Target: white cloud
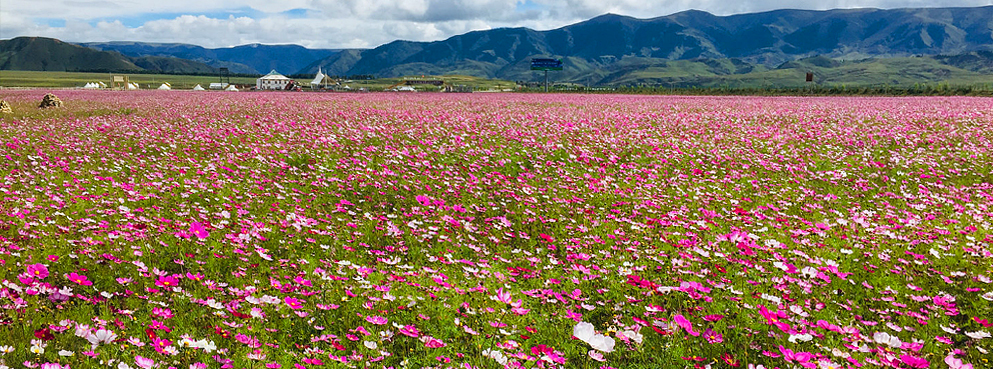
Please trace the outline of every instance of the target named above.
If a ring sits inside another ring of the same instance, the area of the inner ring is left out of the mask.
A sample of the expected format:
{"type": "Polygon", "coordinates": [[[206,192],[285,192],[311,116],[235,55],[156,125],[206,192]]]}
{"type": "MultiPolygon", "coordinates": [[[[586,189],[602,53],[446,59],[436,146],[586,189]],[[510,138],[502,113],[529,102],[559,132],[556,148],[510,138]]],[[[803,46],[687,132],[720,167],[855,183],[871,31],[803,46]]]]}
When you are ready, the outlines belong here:
{"type": "MultiPolygon", "coordinates": [[[[40,7],[35,0],[4,0],[0,12],[0,39],[22,36],[42,36],[77,42],[118,40],[191,43],[209,47],[223,47],[249,43],[298,44],[309,47],[373,47],[397,39],[421,41],[437,40],[474,30],[502,27],[527,27],[541,30],[559,27],[609,12],[643,18],[656,17],[690,9],[704,10],[720,15],[771,10],[784,7],[781,1],[765,0],[738,1],[696,0],[647,1],[641,0],[408,0],[239,0],[175,0],[150,2],[134,0],[125,1],[53,0],[40,7]],[[286,16],[281,13],[300,9],[306,9],[304,18],[286,16]]],[[[818,9],[865,7],[978,6],[993,4],[993,0],[799,0],[785,5],[791,8],[818,9]]]]}

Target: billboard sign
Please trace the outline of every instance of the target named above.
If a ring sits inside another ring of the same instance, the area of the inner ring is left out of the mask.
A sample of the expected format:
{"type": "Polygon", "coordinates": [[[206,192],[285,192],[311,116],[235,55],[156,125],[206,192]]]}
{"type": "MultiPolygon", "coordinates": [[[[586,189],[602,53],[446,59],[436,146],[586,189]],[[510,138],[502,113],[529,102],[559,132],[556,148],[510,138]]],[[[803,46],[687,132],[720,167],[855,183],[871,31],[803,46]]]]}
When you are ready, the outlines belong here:
{"type": "Polygon", "coordinates": [[[556,71],[563,70],[562,61],[558,59],[539,58],[531,59],[531,70],[545,71],[554,70],[556,71]]]}

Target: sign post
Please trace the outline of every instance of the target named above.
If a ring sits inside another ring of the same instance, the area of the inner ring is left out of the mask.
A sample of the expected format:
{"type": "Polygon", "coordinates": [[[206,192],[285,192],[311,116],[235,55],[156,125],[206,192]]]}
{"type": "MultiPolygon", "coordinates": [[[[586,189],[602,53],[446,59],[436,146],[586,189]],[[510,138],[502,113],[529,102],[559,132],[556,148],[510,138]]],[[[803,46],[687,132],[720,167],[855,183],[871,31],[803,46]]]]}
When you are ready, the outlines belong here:
{"type": "Polygon", "coordinates": [[[544,71],[544,80],[545,92],[548,92],[548,71],[552,70],[559,71],[563,70],[562,62],[560,59],[538,58],[534,58],[531,62],[531,70],[538,71],[544,71]]]}

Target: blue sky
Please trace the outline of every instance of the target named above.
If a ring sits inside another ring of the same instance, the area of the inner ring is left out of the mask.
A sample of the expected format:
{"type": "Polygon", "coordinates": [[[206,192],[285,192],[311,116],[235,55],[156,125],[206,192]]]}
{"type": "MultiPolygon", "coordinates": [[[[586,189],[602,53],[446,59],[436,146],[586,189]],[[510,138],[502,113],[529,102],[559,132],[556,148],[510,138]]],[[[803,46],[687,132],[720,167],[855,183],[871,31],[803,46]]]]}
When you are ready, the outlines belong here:
{"type": "Polygon", "coordinates": [[[662,1],[628,0],[326,0],[172,0],[165,1],[67,0],[50,0],[40,7],[35,0],[2,0],[0,7],[0,39],[27,36],[51,37],[71,42],[104,41],[134,41],[196,44],[207,47],[224,47],[253,43],[276,44],[295,44],[318,48],[374,47],[397,39],[422,41],[437,40],[470,31],[503,27],[528,27],[536,29],[552,29],[610,12],[642,18],[656,17],[690,9],[704,10],[715,14],[724,15],[788,8],[821,10],[841,8],[884,8],[993,5],[993,0],[803,0],[786,3],[776,0],[678,0],[662,1]]]}

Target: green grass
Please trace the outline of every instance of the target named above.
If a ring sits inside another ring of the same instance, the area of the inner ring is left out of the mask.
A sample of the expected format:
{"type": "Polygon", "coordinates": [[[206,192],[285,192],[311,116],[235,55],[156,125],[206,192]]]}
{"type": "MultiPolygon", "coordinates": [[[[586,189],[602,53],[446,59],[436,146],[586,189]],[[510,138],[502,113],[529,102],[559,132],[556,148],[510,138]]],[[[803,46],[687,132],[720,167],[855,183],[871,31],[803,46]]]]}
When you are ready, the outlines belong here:
{"type": "MultiPolygon", "coordinates": [[[[107,85],[111,85],[111,76],[118,73],[61,72],[0,70],[0,87],[57,87],[61,88],[74,87],[80,87],[90,82],[103,82],[107,85]]],[[[211,82],[218,82],[218,76],[200,76],[153,74],[123,74],[129,76],[130,81],[139,84],[142,89],[155,89],[164,82],[168,82],[174,89],[192,89],[197,83],[206,89],[211,82]]],[[[250,77],[231,77],[231,83],[241,85],[254,85],[257,79],[250,77]]]]}

